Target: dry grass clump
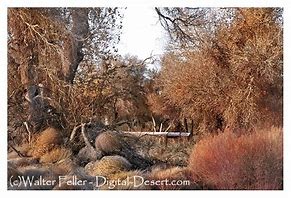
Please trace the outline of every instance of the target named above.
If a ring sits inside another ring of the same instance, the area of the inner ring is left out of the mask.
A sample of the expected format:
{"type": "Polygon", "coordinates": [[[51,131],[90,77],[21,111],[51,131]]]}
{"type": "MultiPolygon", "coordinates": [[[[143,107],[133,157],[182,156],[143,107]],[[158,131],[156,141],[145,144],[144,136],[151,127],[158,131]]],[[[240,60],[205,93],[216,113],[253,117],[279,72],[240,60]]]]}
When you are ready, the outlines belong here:
{"type": "Polygon", "coordinates": [[[257,130],[251,134],[238,136],[232,133],[225,133],[214,136],[209,136],[197,143],[189,159],[189,168],[194,179],[200,178],[205,184],[212,186],[217,189],[283,189],[283,133],[282,128],[272,128],[267,130],[257,130]]]}
{"type": "Polygon", "coordinates": [[[120,156],[114,155],[116,156],[106,156],[104,157],[100,160],[93,163],[90,168],[85,168],[86,172],[90,175],[95,176],[107,176],[118,173],[119,172],[130,170],[130,169],[132,166],[128,161],[128,160],[121,156],[120,156]]]}
{"type": "Polygon", "coordinates": [[[91,175],[92,171],[93,173],[94,164],[98,162],[99,161],[93,162],[94,161],[87,163],[84,168],[86,173],[91,175]]]}
{"type": "Polygon", "coordinates": [[[59,148],[52,149],[52,150],[46,153],[40,157],[40,163],[55,163],[60,161],[71,157],[72,155],[72,154],[71,150],[68,149],[63,147],[59,147],[59,148]]]}
{"type": "Polygon", "coordinates": [[[40,133],[40,134],[33,143],[33,147],[31,149],[28,154],[32,155],[34,157],[39,158],[43,155],[62,143],[62,139],[61,135],[59,131],[53,128],[47,128],[47,129],[40,133]]]}
{"type": "Polygon", "coordinates": [[[95,145],[96,149],[101,151],[103,155],[117,155],[125,157],[132,165],[133,168],[138,169],[145,169],[151,166],[153,163],[151,160],[137,152],[136,147],[136,141],[132,141],[135,139],[130,135],[128,135],[120,132],[112,131],[106,131],[97,136],[95,141],[95,145]]]}
{"type": "Polygon", "coordinates": [[[71,173],[76,169],[77,165],[73,160],[69,158],[66,158],[56,163],[51,167],[57,175],[65,175],[71,173]]]}
{"type": "Polygon", "coordinates": [[[79,165],[84,166],[89,163],[89,162],[98,160],[102,158],[102,153],[99,149],[95,149],[92,147],[90,147],[86,146],[79,150],[79,151],[76,157],[77,161],[79,165]]]}
{"type": "Polygon", "coordinates": [[[119,152],[122,150],[125,145],[123,141],[121,136],[117,133],[116,132],[106,131],[97,136],[95,143],[95,147],[100,150],[104,153],[107,154],[119,152]]]}

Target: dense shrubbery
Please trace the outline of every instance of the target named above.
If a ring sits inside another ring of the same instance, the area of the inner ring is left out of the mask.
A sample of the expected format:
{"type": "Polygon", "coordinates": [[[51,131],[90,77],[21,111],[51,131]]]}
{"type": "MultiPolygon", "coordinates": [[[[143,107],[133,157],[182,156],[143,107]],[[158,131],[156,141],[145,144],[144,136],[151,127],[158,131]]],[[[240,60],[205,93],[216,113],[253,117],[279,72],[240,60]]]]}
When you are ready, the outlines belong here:
{"type": "Polygon", "coordinates": [[[210,136],[203,139],[195,145],[189,159],[189,168],[192,173],[193,180],[200,180],[207,185],[217,189],[283,189],[283,133],[282,128],[272,128],[268,130],[259,130],[252,133],[239,136],[232,133],[224,133],[217,136],[210,136]]]}
{"type": "Polygon", "coordinates": [[[235,128],[243,128],[248,129],[258,125],[262,125],[269,126],[273,124],[278,126],[282,125],[283,83],[283,33],[282,24],[276,21],[277,13],[275,9],[238,9],[235,13],[235,17],[231,24],[227,23],[223,23],[216,29],[214,34],[206,36],[204,42],[199,48],[183,49],[169,53],[162,60],[160,97],[164,98],[165,104],[181,108],[181,116],[194,119],[201,131],[211,131],[219,129],[222,130],[228,125],[235,128]]]}

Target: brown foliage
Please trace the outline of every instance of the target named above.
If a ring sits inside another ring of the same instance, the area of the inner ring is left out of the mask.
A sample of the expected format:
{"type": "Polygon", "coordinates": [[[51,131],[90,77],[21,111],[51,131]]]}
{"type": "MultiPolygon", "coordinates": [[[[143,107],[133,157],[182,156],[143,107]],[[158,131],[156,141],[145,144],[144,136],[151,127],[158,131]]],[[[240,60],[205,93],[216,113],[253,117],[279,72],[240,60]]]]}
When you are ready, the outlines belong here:
{"type": "Polygon", "coordinates": [[[33,142],[33,145],[29,153],[28,154],[33,156],[34,157],[39,158],[56,147],[57,146],[62,144],[63,140],[61,135],[59,131],[53,128],[47,128],[46,130],[39,134],[39,135],[35,140],[35,142],[33,142]]]}
{"type": "Polygon", "coordinates": [[[201,131],[213,131],[218,129],[223,130],[226,125],[242,128],[251,128],[256,125],[282,125],[282,109],[283,99],[282,95],[283,79],[283,47],[282,26],[275,18],[276,13],[274,9],[237,9],[232,23],[223,23],[217,28],[211,38],[204,41],[200,48],[194,49],[186,49],[174,52],[169,52],[162,60],[161,80],[162,96],[172,105],[181,108],[181,115],[185,117],[191,117],[199,124],[198,128],[201,131]]]}
{"type": "Polygon", "coordinates": [[[64,160],[69,158],[72,156],[72,152],[69,149],[60,147],[58,148],[52,149],[52,150],[46,153],[40,157],[40,163],[56,163],[62,160],[64,160]]]}
{"type": "Polygon", "coordinates": [[[61,128],[68,134],[73,127],[83,122],[87,122],[96,120],[100,120],[100,116],[104,111],[104,105],[108,99],[109,94],[105,95],[98,91],[105,91],[97,83],[85,84],[88,79],[97,80],[90,75],[97,70],[96,65],[100,63],[100,57],[107,56],[112,53],[107,45],[117,43],[118,31],[121,27],[115,18],[121,17],[117,8],[14,8],[10,8],[8,11],[8,55],[9,63],[8,67],[9,117],[9,125],[11,133],[19,135],[22,131],[18,130],[24,121],[28,121],[34,128],[33,132],[40,131],[44,128],[51,126],[61,128]],[[37,95],[38,99],[28,102],[24,100],[25,95],[31,100],[37,95]],[[43,88],[43,95],[40,94],[40,84],[43,88]],[[88,25],[89,21],[94,25],[89,29],[88,25]],[[110,36],[104,36],[114,32],[117,34],[110,36]],[[36,88],[36,92],[32,93],[31,88],[36,88]],[[109,17],[106,21],[100,19],[109,17]],[[78,79],[74,81],[76,74],[78,79]]]}
{"type": "Polygon", "coordinates": [[[212,186],[217,189],[283,189],[283,135],[282,128],[270,128],[272,129],[259,130],[253,133],[239,136],[232,133],[223,133],[216,136],[210,136],[203,139],[194,146],[193,151],[189,159],[189,169],[192,173],[194,180],[198,178],[206,184],[212,186]]]}

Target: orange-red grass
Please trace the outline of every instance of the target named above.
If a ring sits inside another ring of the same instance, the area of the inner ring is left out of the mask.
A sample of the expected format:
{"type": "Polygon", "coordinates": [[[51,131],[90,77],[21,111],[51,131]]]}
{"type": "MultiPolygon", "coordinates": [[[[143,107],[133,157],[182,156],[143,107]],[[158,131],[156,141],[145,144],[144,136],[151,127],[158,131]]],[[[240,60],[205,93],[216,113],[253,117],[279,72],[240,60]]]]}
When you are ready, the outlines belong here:
{"type": "Polygon", "coordinates": [[[271,128],[267,130],[259,130],[247,135],[242,135],[239,137],[232,133],[223,133],[216,136],[209,136],[197,143],[189,159],[189,168],[192,174],[195,179],[199,178],[206,184],[218,189],[283,189],[283,132],[281,128],[271,128]]]}

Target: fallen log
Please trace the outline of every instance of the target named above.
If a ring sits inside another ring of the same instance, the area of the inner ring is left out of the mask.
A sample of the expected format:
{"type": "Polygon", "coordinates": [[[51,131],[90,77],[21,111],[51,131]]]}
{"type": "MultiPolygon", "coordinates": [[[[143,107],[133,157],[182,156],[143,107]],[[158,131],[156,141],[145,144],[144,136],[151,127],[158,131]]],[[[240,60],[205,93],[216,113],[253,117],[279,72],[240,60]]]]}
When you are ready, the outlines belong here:
{"type": "Polygon", "coordinates": [[[124,133],[140,136],[146,135],[157,136],[176,137],[187,137],[191,135],[191,133],[187,132],[137,132],[121,131],[124,133]]]}

